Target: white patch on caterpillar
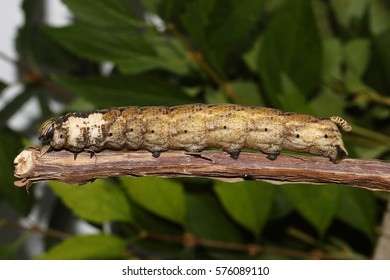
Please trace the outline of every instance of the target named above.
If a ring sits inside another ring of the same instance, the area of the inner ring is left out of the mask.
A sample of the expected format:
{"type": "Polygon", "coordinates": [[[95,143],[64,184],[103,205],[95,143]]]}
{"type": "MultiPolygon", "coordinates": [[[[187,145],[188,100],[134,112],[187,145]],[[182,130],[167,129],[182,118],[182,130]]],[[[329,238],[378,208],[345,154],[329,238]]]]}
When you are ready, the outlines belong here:
{"type": "Polygon", "coordinates": [[[104,121],[102,117],[102,114],[92,114],[88,116],[88,119],[86,119],[88,125],[90,130],[89,131],[89,136],[92,138],[97,138],[101,137],[102,133],[101,128],[102,124],[104,124],[104,121]]]}
{"type": "Polygon", "coordinates": [[[68,128],[68,133],[67,142],[68,146],[73,147],[80,147],[80,142],[88,140],[88,146],[92,146],[96,144],[96,140],[102,139],[102,126],[105,122],[102,114],[98,113],[92,113],[86,118],[70,116],[63,126],[64,128],[68,128]]]}

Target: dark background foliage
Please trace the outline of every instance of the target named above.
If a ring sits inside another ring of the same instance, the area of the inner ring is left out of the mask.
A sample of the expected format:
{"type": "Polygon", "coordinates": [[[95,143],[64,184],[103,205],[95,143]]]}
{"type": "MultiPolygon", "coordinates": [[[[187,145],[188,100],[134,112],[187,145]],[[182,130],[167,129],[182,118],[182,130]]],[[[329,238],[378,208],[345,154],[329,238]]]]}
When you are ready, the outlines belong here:
{"type": "MultiPolygon", "coordinates": [[[[275,107],[285,111],[295,111],[323,117],[338,115],[345,117],[353,126],[353,132],[343,136],[351,157],[389,159],[390,141],[390,4],[384,0],[339,1],[335,0],[269,0],[249,1],[221,0],[136,0],[62,0],[75,16],[72,24],[57,29],[44,23],[44,2],[24,0],[23,5],[25,24],[20,29],[15,43],[19,54],[16,64],[23,90],[0,111],[0,199],[15,211],[15,220],[29,217],[38,210],[40,219],[32,221],[8,243],[1,245],[0,252],[3,258],[39,257],[46,259],[154,258],[187,259],[229,259],[310,258],[318,256],[348,258],[371,258],[376,245],[381,218],[387,196],[361,189],[332,185],[291,185],[276,186],[262,182],[245,182],[232,184],[202,179],[165,180],[154,178],[127,178],[99,180],[89,185],[74,187],[52,182],[47,185],[33,187],[31,195],[13,186],[13,160],[24,145],[34,143],[36,131],[44,120],[61,113],[113,106],[177,105],[196,102],[209,103],[227,102],[248,105],[275,107]],[[26,131],[14,132],[6,123],[32,96],[39,101],[41,117],[33,120],[26,131]],[[40,240],[44,253],[39,256],[19,253],[26,242],[30,242],[35,222],[43,226],[34,229],[39,232],[49,227],[40,240]],[[78,223],[93,229],[89,235],[79,235],[78,223]],[[268,251],[248,252],[248,244],[255,244],[268,251]],[[53,111],[53,102],[61,105],[61,112],[53,111]]],[[[5,233],[21,225],[1,217],[0,232],[5,233]]],[[[0,91],[8,86],[1,82],[0,91]]]]}

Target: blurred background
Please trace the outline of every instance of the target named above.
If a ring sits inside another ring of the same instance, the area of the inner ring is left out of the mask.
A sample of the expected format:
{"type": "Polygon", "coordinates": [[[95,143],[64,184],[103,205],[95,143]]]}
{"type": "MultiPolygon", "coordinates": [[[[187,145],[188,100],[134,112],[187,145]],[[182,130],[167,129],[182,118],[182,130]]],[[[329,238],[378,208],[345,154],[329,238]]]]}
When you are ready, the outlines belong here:
{"type": "Polygon", "coordinates": [[[390,155],[390,3],[385,0],[260,0],[256,1],[214,0],[117,0],[9,1],[1,0],[0,80],[0,256],[4,259],[231,259],[372,259],[378,250],[383,217],[389,194],[339,185],[288,185],[278,186],[262,182],[245,182],[232,184],[205,179],[112,178],[77,187],[52,182],[35,185],[28,191],[14,186],[13,161],[24,146],[40,144],[36,136],[40,124],[48,118],[70,112],[117,106],[178,105],[192,103],[233,103],[255,106],[265,106],[323,117],[338,115],[352,123],[353,131],[343,136],[351,158],[388,160],[390,155]]]}

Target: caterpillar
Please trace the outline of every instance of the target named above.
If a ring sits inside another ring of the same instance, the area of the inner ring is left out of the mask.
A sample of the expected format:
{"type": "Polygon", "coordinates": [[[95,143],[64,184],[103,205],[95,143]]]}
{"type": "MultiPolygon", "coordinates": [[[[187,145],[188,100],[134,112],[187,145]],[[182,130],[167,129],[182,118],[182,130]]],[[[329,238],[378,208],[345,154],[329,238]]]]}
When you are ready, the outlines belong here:
{"type": "Polygon", "coordinates": [[[66,149],[76,154],[82,151],[97,152],[107,149],[125,149],[132,150],[145,149],[151,152],[154,157],[159,157],[161,152],[169,150],[184,150],[190,152],[199,152],[207,148],[221,148],[228,153],[234,159],[238,159],[241,148],[246,148],[258,150],[266,154],[268,159],[275,160],[282,150],[289,150],[327,157],[335,164],[347,157],[348,153],[344,145],[338,126],[347,131],[352,129],[342,117],[321,118],[297,113],[283,112],[276,109],[261,107],[252,107],[230,104],[207,105],[203,104],[191,104],[174,107],[153,106],[147,107],[121,107],[83,112],[69,113],[63,116],[50,119],[43,123],[38,134],[40,140],[45,143],[49,143],[51,150],[59,150],[66,149]]]}

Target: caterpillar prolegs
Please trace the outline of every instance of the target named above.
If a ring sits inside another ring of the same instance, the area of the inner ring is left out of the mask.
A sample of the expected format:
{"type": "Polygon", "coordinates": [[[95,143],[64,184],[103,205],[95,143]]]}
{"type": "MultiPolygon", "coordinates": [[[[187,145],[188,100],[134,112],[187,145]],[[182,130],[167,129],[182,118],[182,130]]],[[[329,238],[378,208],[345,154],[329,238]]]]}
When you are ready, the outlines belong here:
{"type": "Polygon", "coordinates": [[[48,142],[53,150],[65,149],[75,153],[83,151],[97,152],[107,149],[127,149],[132,150],[145,149],[151,152],[154,157],[158,157],[162,151],[172,150],[185,150],[189,152],[199,152],[206,148],[221,148],[230,154],[232,158],[237,159],[242,148],[256,149],[266,154],[269,159],[275,160],[282,149],[313,154],[328,157],[333,163],[337,163],[348,155],[343,143],[341,134],[337,125],[346,131],[352,130],[346,121],[339,117],[324,119],[297,113],[285,113],[275,109],[260,107],[251,107],[229,104],[208,105],[200,104],[191,104],[173,107],[122,107],[82,112],[70,113],[60,117],[47,120],[41,127],[39,131],[39,139],[44,142],[48,142]]]}

